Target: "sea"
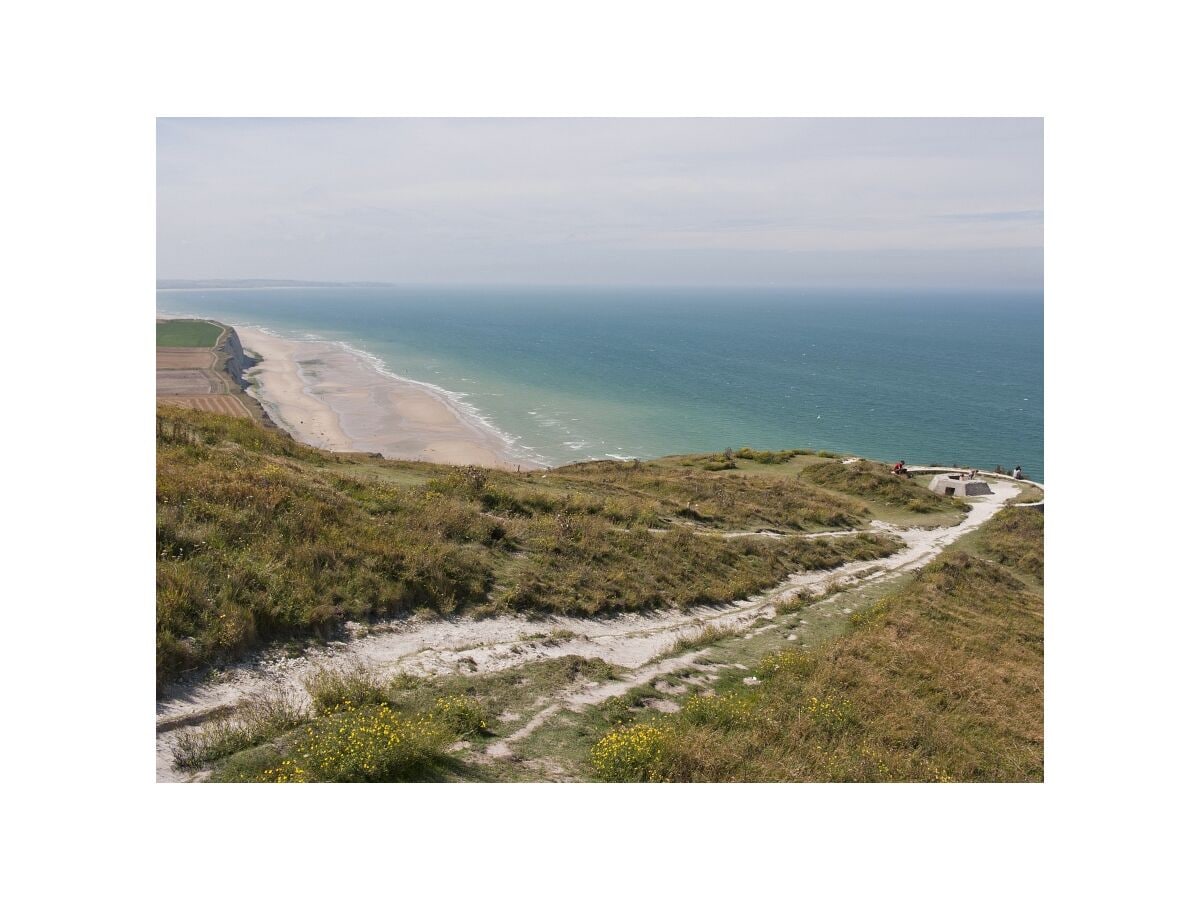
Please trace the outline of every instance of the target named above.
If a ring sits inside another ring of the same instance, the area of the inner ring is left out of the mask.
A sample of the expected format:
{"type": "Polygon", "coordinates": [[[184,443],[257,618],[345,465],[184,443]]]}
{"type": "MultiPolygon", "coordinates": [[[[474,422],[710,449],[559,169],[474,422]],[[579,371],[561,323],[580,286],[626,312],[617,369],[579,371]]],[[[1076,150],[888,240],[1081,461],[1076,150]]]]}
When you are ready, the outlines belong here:
{"type": "Polygon", "coordinates": [[[824,449],[887,461],[1011,469],[1018,465],[1034,480],[1044,481],[1043,297],[1041,293],[826,292],[763,288],[558,288],[540,287],[370,287],[196,288],[157,291],[159,313],[212,317],[229,324],[259,326],[287,338],[337,341],[368,356],[382,372],[436,386],[466,414],[499,433],[517,457],[552,465],[587,459],[626,459],[747,447],[824,449]]]}

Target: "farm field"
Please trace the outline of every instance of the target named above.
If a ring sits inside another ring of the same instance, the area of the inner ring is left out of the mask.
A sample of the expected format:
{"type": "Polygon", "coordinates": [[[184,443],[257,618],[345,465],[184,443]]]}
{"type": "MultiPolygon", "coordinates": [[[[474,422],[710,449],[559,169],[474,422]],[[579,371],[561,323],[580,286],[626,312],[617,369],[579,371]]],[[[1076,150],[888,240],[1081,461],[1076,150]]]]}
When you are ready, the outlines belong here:
{"type": "Polygon", "coordinates": [[[212,394],[205,396],[159,396],[159,402],[173,406],[236,417],[247,418],[253,418],[247,409],[236,396],[228,394],[212,394]]]}
{"type": "Polygon", "coordinates": [[[158,370],[171,369],[200,369],[209,368],[214,360],[214,353],[213,349],[189,348],[167,348],[159,347],[156,352],[156,366],[158,370]]]}
{"type": "Polygon", "coordinates": [[[209,369],[159,369],[156,373],[156,385],[158,396],[208,394],[220,392],[221,386],[216,377],[209,369]]]}
{"type": "Polygon", "coordinates": [[[156,393],[158,402],[178,407],[242,418],[255,418],[253,404],[224,368],[227,357],[225,336],[234,334],[220,325],[209,321],[180,319],[157,321],[156,376],[156,393]]]}
{"type": "Polygon", "coordinates": [[[201,348],[211,348],[215,345],[223,330],[220,326],[206,320],[173,319],[156,322],[156,343],[158,347],[201,348]]]}

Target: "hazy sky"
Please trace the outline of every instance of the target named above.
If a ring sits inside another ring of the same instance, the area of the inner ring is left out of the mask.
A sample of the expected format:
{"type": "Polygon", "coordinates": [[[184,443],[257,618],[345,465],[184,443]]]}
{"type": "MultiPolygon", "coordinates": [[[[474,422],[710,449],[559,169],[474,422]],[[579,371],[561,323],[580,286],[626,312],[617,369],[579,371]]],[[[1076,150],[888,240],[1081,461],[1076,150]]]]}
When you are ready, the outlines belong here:
{"type": "Polygon", "coordinates": [[[158,125],[158,277],[163,278],[275,278],[388,281],[409,283],[794,285],[820,287],[1040,288],[1042,283],[1043,131],[1040,119],[160,119],[158,125]]]}

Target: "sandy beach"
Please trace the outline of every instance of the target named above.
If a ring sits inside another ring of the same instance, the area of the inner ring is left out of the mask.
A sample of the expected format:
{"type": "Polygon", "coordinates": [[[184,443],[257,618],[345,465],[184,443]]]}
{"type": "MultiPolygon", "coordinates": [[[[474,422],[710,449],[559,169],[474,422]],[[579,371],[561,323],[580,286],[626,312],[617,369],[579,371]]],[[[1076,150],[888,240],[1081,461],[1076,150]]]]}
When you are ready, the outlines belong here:
{"type": "Polygon", "coordinates": [[[236,329],[244,347],[264,360],[250,371],[251,392],[278,425],[303,442],[328,450],[378,452],[389,458],[511,469],[537,467],[512,455],[502,436],[458,411],[452,401],[426,386],[391,376],[379,370],[368,358],[334,342],[289,340],[255,328],[241,326],[236,329]]]}

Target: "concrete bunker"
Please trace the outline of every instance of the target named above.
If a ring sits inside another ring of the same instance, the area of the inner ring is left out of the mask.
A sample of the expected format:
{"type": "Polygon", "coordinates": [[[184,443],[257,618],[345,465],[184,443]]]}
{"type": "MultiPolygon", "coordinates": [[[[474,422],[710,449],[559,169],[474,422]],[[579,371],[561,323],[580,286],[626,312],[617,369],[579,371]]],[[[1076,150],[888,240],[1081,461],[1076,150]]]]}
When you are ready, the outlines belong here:
{"type": "Polygon", "coordinates": [[[966,497],[993,494],[991,488],[985,481],[977,479],[970,479],[967,475],[959,474],[940,474],[934,476],[929,486],[933,492],[947,496],[966,497]]]}

